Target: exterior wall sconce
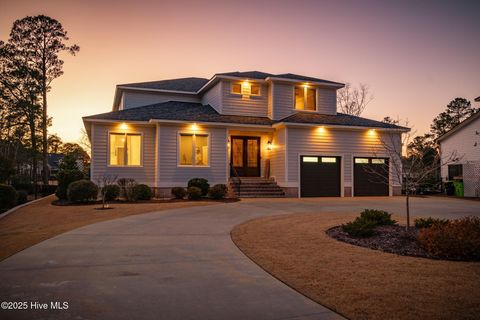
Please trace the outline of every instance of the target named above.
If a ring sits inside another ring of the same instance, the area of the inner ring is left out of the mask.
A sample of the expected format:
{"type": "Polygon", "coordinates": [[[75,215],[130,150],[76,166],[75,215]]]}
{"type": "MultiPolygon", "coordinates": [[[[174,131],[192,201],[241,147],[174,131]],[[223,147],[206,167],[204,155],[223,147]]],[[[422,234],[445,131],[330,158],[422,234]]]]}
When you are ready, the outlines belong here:
{"type": "Polygon", "coordinates": [[[269,141],[267,143],[267,150],[270,151],[272,150],[272,143],[273,142],[269,141]]]}
{"type": "Polygon", "coordinates": [[[124,122],[123,121],[120,125],[120,129],[124,131],[127,131],[128,129],[128,125],[124,122]]]}
{"type": "Polygon", "coordinates": [[[195,123],[194,122],[191,126],[191,130],[194,132],[196,132],[198,129],[198,125],[195,123]]]}

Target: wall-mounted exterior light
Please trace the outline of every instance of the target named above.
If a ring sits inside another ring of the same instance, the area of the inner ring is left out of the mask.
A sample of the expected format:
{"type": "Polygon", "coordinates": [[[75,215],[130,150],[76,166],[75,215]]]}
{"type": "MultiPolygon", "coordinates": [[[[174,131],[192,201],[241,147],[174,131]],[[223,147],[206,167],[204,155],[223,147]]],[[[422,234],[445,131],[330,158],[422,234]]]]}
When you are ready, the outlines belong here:
{"type": "Polygon", "coordinates": [[[325,127],[323,126],[321,126],[317,128],[318,133],[320,133],[321,134],[325,132],[325,127]]]}
{"type": "Polygon", "coordinates": [[[124,122],[123,121],[120,125],[120,129],[124,131],[128,130],[128,125],[124,122]]]}
{"type": "Polygon", "coordinates": [[[272,147],[272,143],[273,142],[269,141],[267,143],[267,150],[270,151],[272,150],[273,146],[272,147]]]}

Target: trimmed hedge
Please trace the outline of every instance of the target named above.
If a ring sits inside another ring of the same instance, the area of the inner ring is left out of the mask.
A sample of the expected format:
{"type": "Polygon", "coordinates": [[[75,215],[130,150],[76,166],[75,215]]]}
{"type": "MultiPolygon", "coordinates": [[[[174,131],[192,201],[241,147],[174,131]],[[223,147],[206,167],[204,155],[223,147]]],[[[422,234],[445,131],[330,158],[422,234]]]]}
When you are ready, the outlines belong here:
{"type": "Polygon", "coordinates": [[[134,196],[133,196],[135,200],[150,200],[152,197],[152,191],[150,187],[148,185],[144,184],[138,184],[133,187],[133,192],[134,196]]]}
{"type": "Polygon", "coordinates": [[[461,219],[451,220],[446,223],[434,223],[428,228],[421,229],[418,236],[418,239],[421,245],[427,252],[436,257],[454,260],[467,260],[480,261],[480,217],[466,217],[461,219]]]}
{"type": "Polygon", "coordinates": [[[70,184],[76,181],[82,180],[84,177],[83,173],[80,170],[76,169],[66,169],[64,170],[60,170],[57,175],[58,185],[55,192],[56,196],[60,199],[65,200],[68,198],[68,188],[70,184]]]}
{"type": "Polygon", "coordinates": [[[67,193],[69,201],[74,202],[85,202],[96,201],[98,194],[98,188],[96,184],[89,180],[79,180],[71,183],[68,188],[67,193]]]}
{"type": "Polygon", "coordinates": [[[193,178],[188,181],[187,187],[196,187],[200,189],[201,189],[201,194],[202,196],[206,196],[208,192],[210,186],[207,179],[199,178],[193,178]]]}
{"type": "Polygon", "coordinates": [[[27,191],[23,190],[18,190],[17,193],[17,205],[23,204],[27,202],[28,202],[28,195],[27,191]]]}
{"type": "Polygon", "coordinates": [[[102,189],[102,193],[104,193],[105,199],[107,201],[111,201],[115,200],[119,197],[120,193],[120,188],[118,185],[114,184],[110,185],[108,185],[103,187],[102,189]]]}
{"type": "Polygon", "coordinates": [[[353,237],[369,237],[375,235],[375,227],[382,225],[392,225],[396,224],[396,221],[391,219],[391,214],[385,211],[372,209],[366,209],[360,213],[360,216],[355,219],[355,220],[342,225],[342,230],[348,234],[353,237]]]}
{"type": "Polygon", "coordinates": [[[187,191],[182,187],[174,187],[171,189],[171,193],[175,199],[184,199],[187,194],[187,191]]]}
{"type": "Polygon", "coordinates": [[[0,184],[0,210],[7,210],[14,207],[16,205],[17,201],[17,193],[15,189],[11,186],[10,185],[0,184]]]}
{"type": "Polygon", "coordinates": [[[200,188],[196,187],[191,187],[187,188],[188,199],[193,200],[197,200],[201,199],[202,195],[202,191],[200,188]]]}
{"type": "Polygon", "coordinates": [[[373,209],[363,209],[365,210],[361,212],[360,217],[362,219],[368,220],[373,222],[377,225],[392,225],[396,224],[396,221],[391,219],[391,214],[385,211],[373,209]]]}
{"type": "Polygon", "coordinates": [[[224,199],[227,194],[227,192],[228,190],[226,185],[224,184],[217,184],[210,188],[209,189],[208,196],[213,199],[219,200],[220,199],[224,199]]]}

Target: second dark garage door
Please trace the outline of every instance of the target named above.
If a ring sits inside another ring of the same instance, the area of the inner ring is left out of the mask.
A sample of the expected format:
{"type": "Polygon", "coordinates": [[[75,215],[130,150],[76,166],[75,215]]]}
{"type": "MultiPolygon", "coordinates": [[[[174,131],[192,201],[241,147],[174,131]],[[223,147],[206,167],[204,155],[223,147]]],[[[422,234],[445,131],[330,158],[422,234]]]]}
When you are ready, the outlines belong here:
{"type": "Polygon", "coordinates": [[[340,157],[322,156],[300,156],[300,170],[301,192],[301,197],[340,196],[340,185],[341,161],[340,157]]]}
{"type": "Polygon", "coordinates": [[[380,158],[366,158],[354,158],[354,196],[388,196],[389,194],[388,174],[389,170],[389,166],[388,159],[380,158]]]}

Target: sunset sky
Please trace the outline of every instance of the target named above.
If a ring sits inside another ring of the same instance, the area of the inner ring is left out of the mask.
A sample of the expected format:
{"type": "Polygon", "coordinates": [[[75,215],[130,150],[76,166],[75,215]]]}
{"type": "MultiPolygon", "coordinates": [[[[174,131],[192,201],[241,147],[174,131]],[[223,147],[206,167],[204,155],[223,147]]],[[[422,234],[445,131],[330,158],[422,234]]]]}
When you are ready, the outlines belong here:
{"type": "Polygon", "coordinates": [[[375,98],[362,116],[380,120],[385,116],[407,119],[419,134],[427,131],[432,119],[455,97],[464,97],[471,100],[480,95],[480,1],[274,1],[181,1],[96,1],[0,0],[0,40],[7,40],[13,21],[28,15],[45,14],[59,20],[68,31],[72,43],[78,44],[81,49],[77,57],[65,57],[64,75],[53,82],[53,89],[49,94],[49,115],[54,117],[50,133],[56,133],[66,141],[79,140],[82,116],[111,111],[115,84],[192,76],[209,78],[217,72],[258,70],[273,73],[294,73],[354,84],[361,82],[369,85],[375,98]]]}

